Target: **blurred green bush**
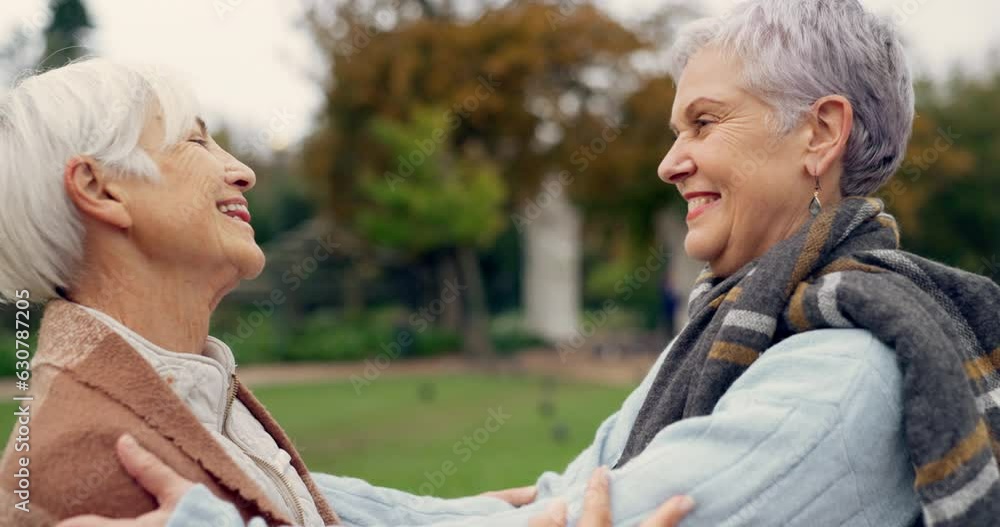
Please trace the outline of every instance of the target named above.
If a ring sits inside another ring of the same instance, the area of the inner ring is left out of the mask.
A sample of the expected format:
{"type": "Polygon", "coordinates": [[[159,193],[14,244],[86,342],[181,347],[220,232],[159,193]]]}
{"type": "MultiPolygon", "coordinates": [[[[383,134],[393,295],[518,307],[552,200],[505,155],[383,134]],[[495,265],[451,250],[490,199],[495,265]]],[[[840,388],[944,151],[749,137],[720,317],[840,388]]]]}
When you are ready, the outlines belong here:
{"type": "Polygon", "coordinates": [[[500,355],[510,355],[529,348],[535,348],[547,345],[545,340],[526,327],[524,320],[523,313],[519,311],[510,311],[494,316],[491,322],[490,334],[496,353],[500,355]]]}
{"type": "MultiPolygon", "coordinates": [[[[419,331],[407,322],[410,312],[402,306],[389,306],[370,310],[361,316],[348,317],[337,311],[321,310],[306,315],[296,331],[283,326],[279,316],[264,317],[251,308],[217,312],[212,321],[211,334],[227,343],[232,349],[239,365],[284,362],[358,361],[374,357],[383,352],[404,357],[429,357],[462,352],[462,336],[457,332],[431,326],[419,331]],[[412,342],[407,346],[401,346],[407,339],[401,335],[408,330],[412,342]]],[[[546,345],[545,341],[526,328],[520,312],[512,311],[493,317],[489,334],[499,355],[510,355],[522,350],[546,345]]],[[[11,330],[0,327],[0,341],[7,350],[0,359],[0,377],[11,377],[15,374],[14,336],[11,330]]],[[[32,331],[29,343],[34,357],[37,340],[37,331],[32,331]]]]}
{"type": "MultiPolygon", "coordinates": [[[[427,357],[462,352],[462,338],[459,332],[431,326],[419,330],[408,322],[410,313],[404,306],[392,305],[372,309],[359,316],[348,316],[337,310],[318,310],[306,315],[294,329],[283,325],[282,320],[277,316],[262,317],[251,309],[243,309],[235,312],[219,313],[213,319],[212,334],[226,342],[233,350],[239,363],[355,361],[372,358],[382,353],[404,357],[427,357]],[[409,332],[408,340],[402,333],[409,332]],[[409,346],[401,345],[409,340],[409,346]]],[[[545,345],[545,341],[524,327],[519,312],[510,312],[495,317],[491,322],[490,335],[498,354],[509,355],[523,349],[545,345]]]]}

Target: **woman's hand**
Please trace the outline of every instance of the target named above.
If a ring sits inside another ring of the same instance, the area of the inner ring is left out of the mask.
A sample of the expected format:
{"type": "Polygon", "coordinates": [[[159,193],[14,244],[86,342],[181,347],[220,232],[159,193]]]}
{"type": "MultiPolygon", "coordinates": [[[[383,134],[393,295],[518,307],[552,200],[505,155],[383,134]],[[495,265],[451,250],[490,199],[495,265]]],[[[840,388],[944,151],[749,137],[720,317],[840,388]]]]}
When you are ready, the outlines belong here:
{"type": "MultiPolygon", "coordinates": [[[[577,527],[612,527],[612,522],[608,475],[606,467],[600,467],[594,471],[585,494],[582,516],[577,527]]],[[[640,527],[677,527],[681,521],[694,507],[694,501],[689,496],[674,496],[666,502],[640,525],[640,527]]],[[[567,511],[565,502],[557,501],[529,523],[529,527],[564,527],[567,522],[567,511]]]]}
{"type": "Polygon", "coordinates": [[[147,491],[155,497],[159,505],[158,509],[133,519],[111,519],[94,515],[77,516],[60,522],[56,527],[163,527],[167,522],[171,514],[184,494],[195,484],[182,477],[153,454],[143,448],[128,434],[123,434],[116,443],[117,455],[128,473],[147,491]]]}
{"type": "Polygon", "coordinates": [[[499,491],[492,491],[483,493],[482,496],[487,496],[503,500],[516,507],[518,507],[532,503],[535,499],[538,491],[534,485],[522,487],[512,488],[499,491]]]}
{"type": "MultiPolygon", "coordinates": [[[[141,486],[155,497],[159,505],[157,509],[134,519],[111,519],[94,515],[77,516],[60,522],[56,527],[163,527],[185,493],[193,487],[194,483],[182,477],[151,453],[144,449],[129,434],[123,434],[116,444],[117,455],[128,473],[134,477],[141,486]]],[[[604,466],[594,471],[586,491],[582,517],[578,527],[612,527],[608,473],[604,466]]],[[[675,496],[662,505],[656,512],[642,523],[640,527],[675,527],[693,509],[694,503],[688,496],[675,496]]],[[[565,527],[567,519],[566,503],[558,501],[530,522],[530,527],[565,527]]],[[[533,486],[486,493],[507,501],[513,505],[522,505],[534,501],[536,490],[533,486]]]]}

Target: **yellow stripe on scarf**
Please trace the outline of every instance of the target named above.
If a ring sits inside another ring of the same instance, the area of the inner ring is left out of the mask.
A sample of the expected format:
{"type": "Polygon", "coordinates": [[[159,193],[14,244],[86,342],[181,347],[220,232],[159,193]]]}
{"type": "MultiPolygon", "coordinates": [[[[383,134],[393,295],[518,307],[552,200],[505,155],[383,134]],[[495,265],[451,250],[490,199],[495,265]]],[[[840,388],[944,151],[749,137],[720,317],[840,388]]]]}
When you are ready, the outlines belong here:
{"type": "Polygon", "coordinates": [[[742,294],[742,287],[733,287],[726,295],[720,296],[716,298],[709,303],[709,306],[713,308],[717,308],[724,302],[736,302],[742,294]]]}
{"type": "Polygon", "coordinates": [[[849,271],[857,271],[871,273],[877,273],[884,272],[884,269],[874,266],[862,263],[848,257],[842,257],[830,263],[817,272],[817,276],[822,276],[831,273],[849,271]]]}
{"type": "Polygon", "coordinates": [[[819,215],[810,228],[800,254],[799,258],[791,275],[786,294],[790,293],[807,275],[819,257],[828,238],[836,215],[834,214],[835,208],[819,215]]]}
{"type": "Polygon", "coordinates": [[[981,419],[973,432],[947,453],[939,460],[927,463],[916,470],[915,488],[919,488],[938,481],[948,477],[957,469],[985,448],[991,447],[989,434],[985,422],[981,419]]]}
{"type": "Polygon", "coordinates": [[[749,366],[759,357],[760,353],[754,349],[738,344],[727,342],[718,341],[713,344],[707,358],[729,362],[744,366],[749,366]]]}
{"type": "Polygon", "coordinates": [[[811,285],[806,282],[800,282],[797,287],[789,302],[789,320],[798,332],[802,332],[807,330],[811,327],[805,311],[805,290],[811,285]]]}
{"type": "Polygon", "coordinates": [[[964,364],[965,373],[971,380],[977,380],[995,372],[1000,368],[1000,347],[988,355],[967,361],[964,364]]]}

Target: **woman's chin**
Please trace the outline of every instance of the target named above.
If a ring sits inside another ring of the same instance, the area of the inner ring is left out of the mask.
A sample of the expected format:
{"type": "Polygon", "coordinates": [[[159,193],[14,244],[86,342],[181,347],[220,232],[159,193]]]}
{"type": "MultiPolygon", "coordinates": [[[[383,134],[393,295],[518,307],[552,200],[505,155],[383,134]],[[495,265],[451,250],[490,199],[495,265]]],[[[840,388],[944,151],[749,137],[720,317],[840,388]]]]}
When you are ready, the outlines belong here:
{"type": "Polygon", "coordinates": [[[685,253],[692,259],[706,263],[715,260],[722,251],[722,247],[714,240],[700,232],[689,231],[685,239],[684,245],[685,253]]]}
{"type": "Polygon", "coordinates": [[[248,259],[247,265],[244,268],[245,270],[243,279],[247,280],[251,280],[259,276],[263,271],[265,264],[265,257],[261,249],[255,245],[255,254],[251,255],[248,259]]]}
{"type": "Polygon", "coordinates": [[[240,280],[250,280],[256,278],[262,273],[265,263],[265,257],[263,251],[254,242],[241,244],[237,247],[231,247],[228,253],[228,259],[233,267],[237,270],[240,280]]]}

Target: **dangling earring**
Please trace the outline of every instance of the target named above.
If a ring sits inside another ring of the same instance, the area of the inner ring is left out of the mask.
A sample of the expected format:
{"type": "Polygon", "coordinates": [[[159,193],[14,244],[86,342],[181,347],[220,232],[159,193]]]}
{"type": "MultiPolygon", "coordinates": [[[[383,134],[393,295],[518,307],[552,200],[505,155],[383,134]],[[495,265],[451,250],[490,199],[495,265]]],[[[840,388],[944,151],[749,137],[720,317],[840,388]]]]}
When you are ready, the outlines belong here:
{"type": "Polygon", "coordinates": [[[815,184],[814,193],[813,197],[809,206],[809,211],[811,215],[815,217],[820,213],[822,209],[822,205],[819,198],[819,194],[821,189],[819,180],[819,176],[814,176],[815,180],[815,184]]]}

